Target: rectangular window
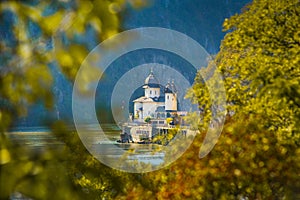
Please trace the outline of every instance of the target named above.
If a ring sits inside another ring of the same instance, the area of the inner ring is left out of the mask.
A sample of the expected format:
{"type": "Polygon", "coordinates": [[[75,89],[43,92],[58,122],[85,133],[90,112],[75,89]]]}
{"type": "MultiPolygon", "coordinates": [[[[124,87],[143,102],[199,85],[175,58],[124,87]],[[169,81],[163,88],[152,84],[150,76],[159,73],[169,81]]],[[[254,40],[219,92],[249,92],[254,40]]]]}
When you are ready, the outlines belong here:
{"type": "Polygon", "coordinates": [[[151,96],[152,92],[150,89],[150,94],[151,96]]]}

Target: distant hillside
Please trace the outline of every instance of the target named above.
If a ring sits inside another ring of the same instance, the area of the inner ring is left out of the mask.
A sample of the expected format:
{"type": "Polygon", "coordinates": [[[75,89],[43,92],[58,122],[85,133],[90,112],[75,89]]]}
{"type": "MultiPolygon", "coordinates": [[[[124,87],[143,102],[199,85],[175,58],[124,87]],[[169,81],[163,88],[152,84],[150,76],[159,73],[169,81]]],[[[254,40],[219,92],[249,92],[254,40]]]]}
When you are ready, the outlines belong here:
{"type": "MultiPolygon", "coordinates": [[[[140,27],[147,27],[151,26],[168,28],[179,31],[186,34],[197,41],[211,54],[215,54],[218,52],[220,43],[225,34],[222,30],[222,24],[225,18],[229,17],[236,13],[240,12],[241,8],[249,2],[249,0],[184,0],[168,0],[160,1],[156,0],[152,6],[138,11],[130,10],[124,15],[124,22],[123,29],[125,30],[140,27]]],[[[109,67],[105,73],[105,78],[103,78],[99,84],[98,90],[101,90],[101,95],[97,94],[96,101],[102,104],[95,107],[100,109],[108,111],[100,117],[105,121],[111,121],[110,103],[111,93],[115,84],[121,76],[133,67],[148,62],[156,62],[174,67],[182,73],[192,83],[195,73],[186,61],[171,55],[166,52],[158,51],[148,50],[146,51],[133,53],[123,56],[117,60],[109,67]]],[[[72,121],[71,99],[72,93],[72,85],[58,70],[54,64],[50,66],[53,72],[55,83],[53,90],[56,97],[56,103],[53,111],[48,111],[39,104],[30,108],[28,117],[17,120],[15,126],[36,126],[43,125],[48,119],[66,119],[72,121]]]]}

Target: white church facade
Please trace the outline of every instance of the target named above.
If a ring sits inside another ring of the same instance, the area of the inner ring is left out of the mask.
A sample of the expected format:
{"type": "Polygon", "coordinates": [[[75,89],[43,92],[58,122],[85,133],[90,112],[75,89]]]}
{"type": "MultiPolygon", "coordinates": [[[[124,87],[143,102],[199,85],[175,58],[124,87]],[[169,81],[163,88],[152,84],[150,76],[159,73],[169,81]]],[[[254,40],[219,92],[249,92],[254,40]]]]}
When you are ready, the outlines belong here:
{"type": "Polygon", "coordinates": [[[179,111],[178,106],[178,96],[177,90],[175,86],[174,81],[168,83],[164,86],[160,84],[158,79],[155,76],[152,69],[150,73],[146,78],[142,87],[144,91],[143,96],[139,97],[133,101],[134,106],[134,113],[130,114],[129,121],[122,124],[122,131],[119,142],[124,143],[128,142],[148,143],[152,141],[154,137],[158,134],[168,134],[169,131],[174,129],[179,124],[181,129],[176,131],[185,135],[190,134],[194,134],[194,131],[189,130],[189,125],[185,123],[184,117],[188,113],[185,111],[179,111]]]}
{"type": "Polygon", "coordinates": [[[144,91],[144,95],[134,100],[133,99],[134,107],[134,119],[137,121],[143,122],[146,118],[150,117],[152,119],[164,119],[175,113],[178,111],[177,92],[174,81],[168,83],[164,86],[160,85],[159,80],[155,76],[152,70],[148,76],[145,80],[143,87],[144,91]]]}

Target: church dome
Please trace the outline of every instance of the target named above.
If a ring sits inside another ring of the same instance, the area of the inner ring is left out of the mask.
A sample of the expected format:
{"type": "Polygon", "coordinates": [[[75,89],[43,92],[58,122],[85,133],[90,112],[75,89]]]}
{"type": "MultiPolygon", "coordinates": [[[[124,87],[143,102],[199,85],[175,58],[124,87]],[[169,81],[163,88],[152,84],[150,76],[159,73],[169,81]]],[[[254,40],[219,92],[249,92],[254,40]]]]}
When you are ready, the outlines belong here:
{"type": "Polygon", "coordinates": [[[145,80],[145,86],[151,87],[154,88],[159,88],[159,83],[158,79],[154,76],[152,69],[150,73],[148,76],[145,80]]]}

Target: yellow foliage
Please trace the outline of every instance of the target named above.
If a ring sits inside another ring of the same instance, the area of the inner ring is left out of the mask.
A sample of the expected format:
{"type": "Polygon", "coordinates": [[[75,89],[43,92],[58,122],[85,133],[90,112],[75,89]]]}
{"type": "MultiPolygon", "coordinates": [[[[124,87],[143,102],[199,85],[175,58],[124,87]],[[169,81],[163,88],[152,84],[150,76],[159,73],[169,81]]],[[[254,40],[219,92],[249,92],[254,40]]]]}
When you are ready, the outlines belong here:
{"type": "MultiPolygon", "coordinates": [[[[42,101],[47,108],[51,108],[53,99],[52,88],[53,78],[49,68],[49,63],[56,63],[69,79],[74,79],[79,68],[90,51],[85,43],[77,40],[78,36],[83,37],[89,24],[96,30],[98,42],[117,33],[120,29],[120,14],[125,8],[125,0],[114,0],[110,1],[104,0],[95,1],[89,0],[72,1],[69,5],[64,1],[0,1],[0,13],[10,11],[14,16],[14,23],[10,24],[8,33],[12,34],[10,38],[16,38],[13,45],[6,41],[0,41],[0,54],[7,56],[1,61],[0,88],[0,147],[0,199],[9,199],[11,194],[16,191],[20,192],[33,199],[51,199],[55,193],[55,199],[82,199],[87,197],[91,199],[102,198],[109,199],[123,190],[119,188],[120,181],[114,180],[124,180],[129,183],[128,175],[117,172],[107,168],[98,162],[91,160],[78,138],[73,139],[74,133],[67,132],[60,123],[55,123],[54,134],[66,144],[66,148],[60,152],[56,149],[46,149],[38,155],[33,155],[24,148],[19,146],[4,134],[17,116],[26,115],[29,106],[42,101]],[[29,29],[31,22],[35,24],[39,29],[33,39],[29,29]],[[44,11],[51,9],[54,4],[55,8],[50,14],[44,11]],[[96,172],[89,174],[83,172],[96,170],[96,172]],[[80,178],[80,173],[85,178],[80,178]],[[112,188],[117,188],[114,193],[112,188]]],[[[83,64],[90,68],[89,74],[84,74],[84,86],[95,79],[100,73],[95,66],[89,63],[83,64]]],[[[1,18],[1,23],[8,23],[3,22],[4,18],[1,18]]]]}
{"type": "Polygon", "coordinates": [[[47,33],[52,35],[53,34],[57,31],[60,26],[61,23],[66,13],[62,11],[59,11],[55,13],[54,14],[49,16],[43,17],[40,23],[41,26],[43,30],[47,33]]]}
{"type": "Polygon", "coordinates": [[[0,165],[6,164],[10,162],[11,160],[10,152],[6,149],[0,149],[0,165]]]}

